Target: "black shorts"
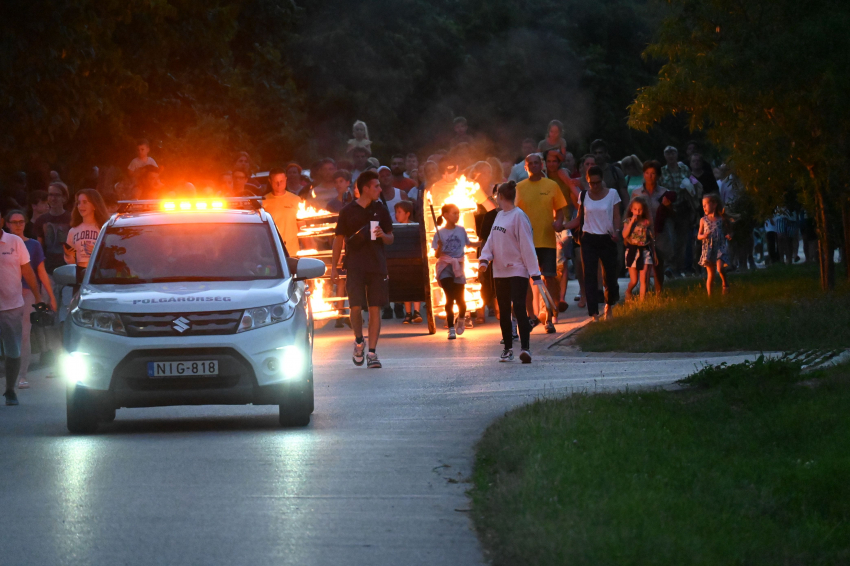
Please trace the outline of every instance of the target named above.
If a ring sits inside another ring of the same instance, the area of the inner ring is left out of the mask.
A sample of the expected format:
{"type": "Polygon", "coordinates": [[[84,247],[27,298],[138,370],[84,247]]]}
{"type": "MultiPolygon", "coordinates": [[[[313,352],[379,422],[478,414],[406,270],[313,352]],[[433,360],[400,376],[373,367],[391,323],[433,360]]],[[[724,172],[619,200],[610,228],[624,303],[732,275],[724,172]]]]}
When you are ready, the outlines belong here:
{"type": "Polygon", "coordinates": [[[557,276],[557,252],[556,248],[546,248],[536,247],[535,249],[537,256],[539,268],[542,276],[553,277],[557,276]]]}
{"type": "Polygon", "coordinates": [[[348,295],[350,307],[358,307],[362,308],[371,307],[383,307],[389,303],[388,290],[388,276],[385,274],[352,269],[349,267],[346,278],[346,288],[348,295]]]}

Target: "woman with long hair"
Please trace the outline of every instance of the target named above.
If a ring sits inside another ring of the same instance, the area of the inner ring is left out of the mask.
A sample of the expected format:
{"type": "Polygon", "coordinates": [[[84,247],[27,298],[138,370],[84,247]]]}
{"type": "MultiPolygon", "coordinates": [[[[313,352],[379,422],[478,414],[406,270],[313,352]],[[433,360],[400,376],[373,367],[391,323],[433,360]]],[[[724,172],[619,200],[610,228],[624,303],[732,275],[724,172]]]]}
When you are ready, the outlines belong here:
{"type": "Polygon", "coordinates": [[[533,239],[531,223],[527,215],[515,205],[516,191],[516,182],[510,181],[499,186],[497,190],[497,201],[500,208],[479,259],[479,273],[483,273],[491,268],[499,311],[500,325],[504,342],[504,350],[500,357],[500,362],[509,362],[513,360],[513,337],[511,319],[511,312],[515,314],[522,350],[520,356],[522,363],[531,363],[530,336],[531,329],[526,308],[526,299],[530,277],[536,286],[543,286],[533,239]]]}
{"type": "Polygon", "coordinates": [[[71,217],[71,227],[64,247],[65,251],[65,261],[69,264],[77,264],[77,285],[81,284],[85,269],[88,265],[93,249],[102,227],[109,218],[103,199],[95,189],[82,189],[76,193],[76,202],[71,217]]]}

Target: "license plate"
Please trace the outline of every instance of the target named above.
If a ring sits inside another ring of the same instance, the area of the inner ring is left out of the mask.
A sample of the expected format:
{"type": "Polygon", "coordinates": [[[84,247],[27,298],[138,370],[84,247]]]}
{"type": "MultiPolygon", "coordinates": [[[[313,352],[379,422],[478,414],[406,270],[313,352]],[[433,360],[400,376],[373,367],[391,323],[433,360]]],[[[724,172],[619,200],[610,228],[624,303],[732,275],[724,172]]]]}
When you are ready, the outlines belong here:
{"type": "Polygon", "coordinates": [[[190,361],[148,362],[147,367],[148,377],[153,378],[176,377],[212,376],[218,376],[218,361],[214,360],[208,361],[190,361]]]}

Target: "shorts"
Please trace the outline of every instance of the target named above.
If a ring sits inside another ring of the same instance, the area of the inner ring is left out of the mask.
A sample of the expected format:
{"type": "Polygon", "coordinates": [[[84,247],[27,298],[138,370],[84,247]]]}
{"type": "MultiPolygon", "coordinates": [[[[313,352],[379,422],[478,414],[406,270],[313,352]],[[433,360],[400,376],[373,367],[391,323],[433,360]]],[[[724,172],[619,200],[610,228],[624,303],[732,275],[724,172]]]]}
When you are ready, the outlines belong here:
{"type": "Polygon", "coordinates": [[[0,311],[0,342],[2,345],[4,355],[8,358],[20,358],[23,333],[23,318],[26,305],[17,308],[0,311]]]}
{"type": "Polygon", "coordinates": [[[553,277],[557,276],[557,252],[556,248],[546,248],[536,247],[535,249],[537,256],[539,268],[542,276],[553,277]]]}
{"type": "Polygon", "coordinates": [[[652,253],[649,247],[645,246],[635,246],[627,245],[625,252],[625,264],[627,268],[635,268],[640,270],[647,266],[653,265],[654,261],[652,253]]]}
{"type": "Polygon", "coordinates": [[[388,275],[375,272],[367,272],[349,268],[346,277],[346,288],[348,295],[350,307],[358,307],[362,308],[371,307],[382,307],[389,304],[388,279],[388,275]]]}

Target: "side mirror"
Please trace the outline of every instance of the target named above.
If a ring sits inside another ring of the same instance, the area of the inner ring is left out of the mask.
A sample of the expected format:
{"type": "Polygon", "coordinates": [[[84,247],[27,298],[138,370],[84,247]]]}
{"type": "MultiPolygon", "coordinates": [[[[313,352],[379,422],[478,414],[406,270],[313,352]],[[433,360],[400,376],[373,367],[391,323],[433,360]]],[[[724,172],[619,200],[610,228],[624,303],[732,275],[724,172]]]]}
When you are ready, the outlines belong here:
{"type": "Polygon", "coordinates": [[[302,258],[297,260],[297,265],[295,275],[296,280],[303,280],[321,277],[325,274],[326,267],[323,261],[313,258],[302,258]]]}
{"type": "Polygon", "coordinates": [[[73,286],[77,284],[76,271],[76,265],[72,264],[59,266],[54,270],[52,275],[54,280],[59,284],[63,286],[73,286]]]}

